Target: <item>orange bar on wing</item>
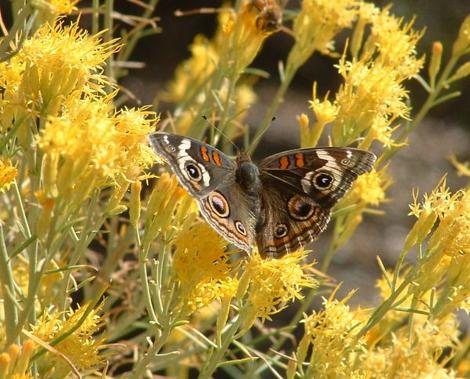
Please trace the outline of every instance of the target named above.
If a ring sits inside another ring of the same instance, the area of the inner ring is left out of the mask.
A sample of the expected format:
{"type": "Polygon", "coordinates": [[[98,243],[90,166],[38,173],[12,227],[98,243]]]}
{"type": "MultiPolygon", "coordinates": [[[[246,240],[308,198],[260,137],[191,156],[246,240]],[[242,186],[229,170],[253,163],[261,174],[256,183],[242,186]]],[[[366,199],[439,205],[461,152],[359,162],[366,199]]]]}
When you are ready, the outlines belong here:
{"type": "Polygon", "coordinates": [[[290,161],[288,156],[282,156],[279,160],[279,168],[283,169],[287,169],[289,167],[290,161]]]}
{"type": "Polygon", "coordinates": [[[295,163],[296,167],[300,168],[304,167],[305,163],[304,158],[304,154],[302,153],[296,153],[295,156],[295,163]]]}
{"type": "Polygon", "coordinates": [[[219,153],[217,151],[213,151],[212,156],[213,160],[216,165],[220,167],[222,164],[219,153]]]}
{"type": "Polygon", "coordinates": [[[209,162],[210,160],[210,158],[208,154],[208,149],[204,146],[203,145],[200,149],[201,155],[204,161],[209,162]]]}

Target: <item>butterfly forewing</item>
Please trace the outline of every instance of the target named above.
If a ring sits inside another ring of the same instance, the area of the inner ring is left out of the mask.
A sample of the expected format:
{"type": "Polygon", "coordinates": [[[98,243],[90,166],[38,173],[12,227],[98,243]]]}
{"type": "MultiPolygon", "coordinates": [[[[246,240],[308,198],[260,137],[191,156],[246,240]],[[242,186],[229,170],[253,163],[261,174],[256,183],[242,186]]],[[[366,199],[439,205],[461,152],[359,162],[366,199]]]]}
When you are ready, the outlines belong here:
{"type": "Polygon", "coordinates": [[[350,148],[328,148],[303,149],[293,150],[271,156],[261,162],[260,167],[264,176],[274,178],[282,185],[291,187],[310,196],[322,207],[328,209],[335,205],[351,187],[358,176],[371,170],[376,159],[374,154],[367,151],[350,148]]]}
{"type": "Polygon", "coordinates": [[[182,186],[192,195],[196,197],[206,195],[216,188],[223,185],[232,184],[235,180],[235,174],[236,165],[232,160],[219,150],[209,145],[198,141],[191,138],[167,133],[158,132],[149,136],[149,140],[156,153],[166,160],[177,176],[182,186]]]}

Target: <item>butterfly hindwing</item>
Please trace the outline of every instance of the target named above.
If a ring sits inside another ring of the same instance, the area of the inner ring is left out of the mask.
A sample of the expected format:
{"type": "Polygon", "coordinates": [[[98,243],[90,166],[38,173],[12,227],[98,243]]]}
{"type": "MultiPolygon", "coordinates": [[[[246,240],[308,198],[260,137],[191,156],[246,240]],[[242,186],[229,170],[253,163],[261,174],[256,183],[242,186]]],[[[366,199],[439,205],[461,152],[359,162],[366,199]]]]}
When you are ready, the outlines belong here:
{"type": "Polygon", "coordinates": [[[230,185],[222,186],[211,192],[207,196],[198,199],[199,207],[203,216],[210,225],[220,234],[229,241],[245,251],[250,252],[255,239],[255,227],[256,219],[253,210],[253,206],[248,197],[240,189],[237,183],[230,185]]]}
{"type": "Polygon", "coordinates": [[[263,185],[265,189],[262,194],[263,200],[263,204],[260,220],[257,227],[257,235],[256,239],[259,251],[262,256],[276,257],[280,257],[287,253],[292,252],[316,239],[319,234],[325,229],[330,217],[330,209],[326,209],[322,207],[309,196],[289,186],[283,186],[275,178],[267,176],[263,178],[263,185]]]}

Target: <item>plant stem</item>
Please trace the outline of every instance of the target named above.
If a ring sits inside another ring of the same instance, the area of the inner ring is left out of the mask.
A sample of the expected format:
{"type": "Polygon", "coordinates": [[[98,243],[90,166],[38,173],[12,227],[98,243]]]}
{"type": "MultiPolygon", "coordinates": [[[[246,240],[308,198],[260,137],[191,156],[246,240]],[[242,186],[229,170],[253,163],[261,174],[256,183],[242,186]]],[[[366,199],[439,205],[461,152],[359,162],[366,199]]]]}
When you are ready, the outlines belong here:
{"type": "Polygon", "coordinates": [[[212,378],[212,375],[217,368],[217,365],[222,362],[225,354],[240,326],[242,321],[240,316],[237,316],[237,318],[232,324],[229,328],[222,336],[222,344],[216,349],[212,350],[212,351],[201,371],[197,379],[208,379],[212,378]]]}
{"type": "Polygon", "coordinates": [[[92,0],[92,10],[93,8],[92,15],[92,34],[97,34],[99,30],[99,14],[100,0],[92,0]]]}
{"type": "Polygon", "coordinates": [[[6,342],[6,346],[8,346],[14,342],[19,343],[18,335],[15,336],[15,329],[18,322],[18,313],[14,298],[15,294],[15,286],[11,264],[6,246],[2,224],[0,222],[0,282],[2,287],[4,307],[6,342]]]}
{"type": "MultiPolygon", "coordinates": [[[[113,20],[114,4],[114,0],[106,0],[105,4],[104,21],[104,26],[106,31],[104,34],[104,42],[110,42],[113,38],[113,29],[114,25],[113,20]]],[[[113,80],[115,80],[113,64],[114,59],[112,53],[106,61],[105,74],[106,76],[113,80]]],[[[110,87],[107,91],[113,91],[110,87]]]]}

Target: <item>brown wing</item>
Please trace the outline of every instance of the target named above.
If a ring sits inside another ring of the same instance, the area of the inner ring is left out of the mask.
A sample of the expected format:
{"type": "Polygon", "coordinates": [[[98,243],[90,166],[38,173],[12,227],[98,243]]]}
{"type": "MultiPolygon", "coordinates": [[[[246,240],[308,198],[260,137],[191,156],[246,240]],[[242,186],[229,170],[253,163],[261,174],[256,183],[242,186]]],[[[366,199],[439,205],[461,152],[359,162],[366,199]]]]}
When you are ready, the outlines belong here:
{"type": "Polygon", "coordinates": [[[267,158],[260,164],[261,173],[261,179],[263,183],[262,213],[256,229],[258,249],[262,255],[278,257],[304,246],[314,240],[325,229],[330,217],[331,209],[344,195],[351,187],[355,179],[360,175],[371,170],[376,156],[368,151],[349,148],[319,148],[317,149],[298,149],[274,155],[267,158]]]}
{"type": "Polygon", "coordinates": [[[289,186],[311,197],[323,208],[331,208],[339,201],[350,188],[358,176],[371,170],[376,158],[374,154],[364,150],[349,148],[328,148],[303,149],[293,150],[271,156],[261,162],[260,168],[267,176],[274,178],[285,186],[289,186]]]}
{"type": "Polygon", "coordinates": [[[323,208],[309,196],[286,185],[274,178],[263,175],[262,213],[256,229],[257,235],[256,240],[259,252],[263,256],[278,258],[287,253],[290,253],[311,242],[325,229],[330,217],[330,209],[323,208]]]}
{"type": "Polygon", "coordinates": [[[256,205],[252,203],[244,192],[242,191],[237,183],[233,183],[230,185],[222,186],[213,191],[203,198],[198,198],[198,203],[202,214],[207,222],[221,235],[230,242],[249,253],[251,252],[255,237],[255,228],[256,218],[254,214],[256,205]]]}
{"type": "Polygon", "coordinates": [[[177,176],[181,185],[197,200],[201,213],[207,222],[223,237],[245,251],[250,252],[254,242],[255,234],[254,228],[255,220],[253,205],[236,181],[235,174],[236,164],[222,152],[209,145],[188,137],[159,132],[152,134],[149,138],[151,144],[155,151],[165,159],[177,176]]]}

